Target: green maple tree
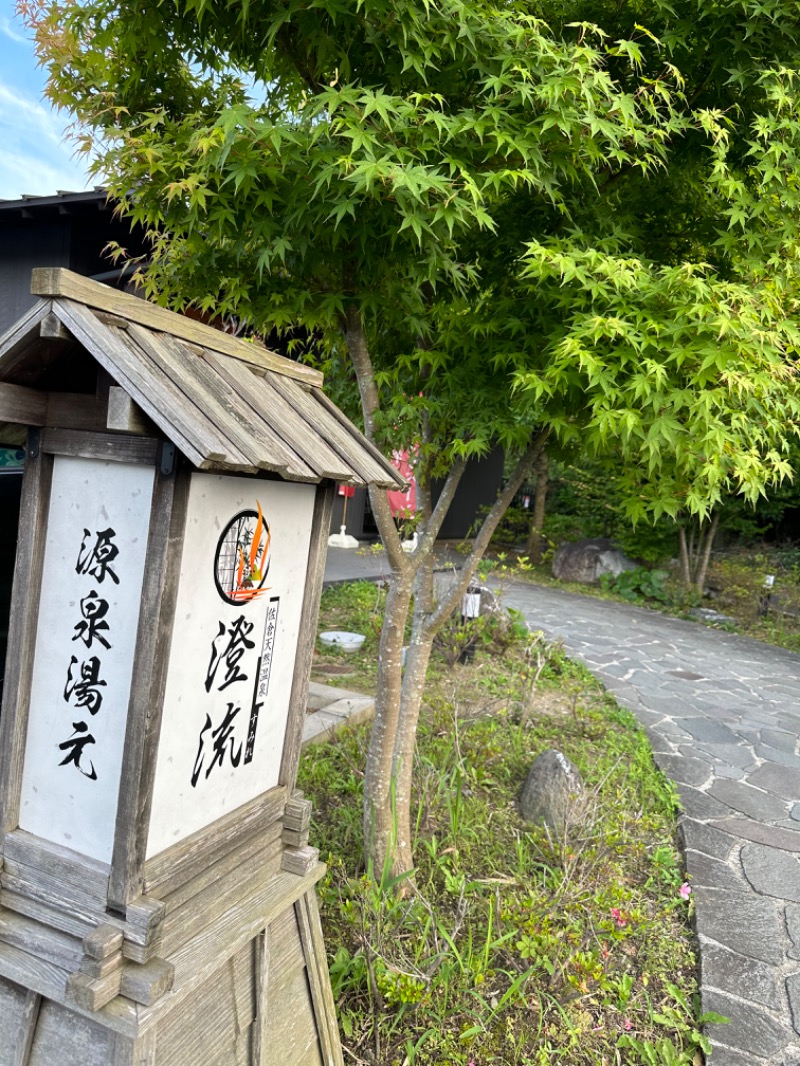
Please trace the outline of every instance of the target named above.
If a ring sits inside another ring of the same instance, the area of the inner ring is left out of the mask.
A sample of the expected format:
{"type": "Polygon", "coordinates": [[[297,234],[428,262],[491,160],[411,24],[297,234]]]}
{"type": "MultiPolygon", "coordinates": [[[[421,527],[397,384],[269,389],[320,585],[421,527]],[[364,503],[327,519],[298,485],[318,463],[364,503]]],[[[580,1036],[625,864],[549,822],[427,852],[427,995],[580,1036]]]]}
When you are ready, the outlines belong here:
{"type": "Polygon", "coordinates": [[[723,492],[737,491],[752,499],[789,474],[786,449],[798,426],[796,299],[798,102],[797,7],[788,0],[624,0],[620,3],[495,3],[473,0],[168,0],[145,5],[134,0],[22,3],[36,34],[52,100],[77,116],[79,141],[122,211],[149,231],[153,245],[143,282],[154,299],[235,316],[260,331],[302,328],[340,397],[355,384],[366,434],[380,444],[419,448],[419,544],[405,555],[384,494],[372,492],[372,505],[392,572],[382,636],[376,713],[365,783],[365,833],[369,859],[397,874],[412,868],[410,802],[414,740],[433,637],[460,601],[490,536],[549,435],[624,459],[631,515],[707,513],[723,492]],[[432,590],[433,543],[468,460],[499,442],[521,458],[478,533],[459,580],[438,604],[432,590]],[[404,674],[400,659],[409,614],[412,635],[404,674]],[[445,478],[435,507],[430,492],[433,477],[445,478]]]}

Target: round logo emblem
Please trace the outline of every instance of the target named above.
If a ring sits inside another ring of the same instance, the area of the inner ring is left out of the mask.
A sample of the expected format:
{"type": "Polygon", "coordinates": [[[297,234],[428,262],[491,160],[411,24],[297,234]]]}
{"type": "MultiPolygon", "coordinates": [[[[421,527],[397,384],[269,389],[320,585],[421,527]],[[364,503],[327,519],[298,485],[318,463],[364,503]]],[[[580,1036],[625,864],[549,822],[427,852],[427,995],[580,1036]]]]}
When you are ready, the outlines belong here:
{"type": "Polygon", "coordinates": [[[270,564],[270,528],[264,517],[260,504],[257,500],[257,510],[247,509],[236,514],[227,525],[218,540],[214,562],[214,575],[216,587],[223,601],[235,605],[244,604],[256,598],[263,590],[270,564]]]}

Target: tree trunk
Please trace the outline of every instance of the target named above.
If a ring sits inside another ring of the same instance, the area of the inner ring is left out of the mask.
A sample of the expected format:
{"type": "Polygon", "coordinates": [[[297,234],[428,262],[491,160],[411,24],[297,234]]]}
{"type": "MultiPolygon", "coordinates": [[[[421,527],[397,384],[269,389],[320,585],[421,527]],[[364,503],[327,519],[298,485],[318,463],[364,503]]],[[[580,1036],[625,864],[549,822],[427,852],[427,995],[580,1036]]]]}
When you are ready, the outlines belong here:
{"type": "MultiPolygon", "coordinates": [[[[466,466],[466,460],[455,460],[432,511],[426,471],[422,471],[419,495],[421,508],[417,547],[413,553],[404,554],[384,490],[370,489],[372,508],[391,569],[380,642],[375,712],[365,773],[363,818],[366,862],[379,882],[403,891],[403,877],[412,869],[411,792],[416,736],[433,639],[462,598],[500,520],[544,448],[548,433],[544,429],[535,437],[484,520],[457,581],[438,605],[433,598],[433,547],[466,466]],[[404,672],[402,662],[405,629],[412,601],[414,606],[410,643],[404,672]]],[[[359,384],[366,434],[372,440],[381,404],[361,314],[354,307],[346,313],[345,338],[359,384]]]]}
{"type": "Polygon", "coordinates": [[[546,507],[546,498],[549,484],[548,473],[548,456],[547,451],[543,450],[535,466],[537,478],[535,489],[532,519],[526,550],[526,554],[533,565],[541,565],[543,549],[543,529],[546,507]]]}
{"type": "Polygon", "coordinates": [[[682,583],[702,597],[704,589],[712,551],[719,525],[720,514],[717,510],[713,515],[709,526],[696,525],[692,522],[688,539],[686,533],[686,527],[680,526],[679,531],[680,565],[682,583]]]}
{"type": "Polygon", "coordinates": [[[710,526],[705,532],[705,541],[702,552],[699,557],[695,581],[696,590],[701,597],[704,591],[711,554],[719,523],[719,513],[718,511],[713,514],[710,526]]]}
{"type": "Polygon", "coordinates": [[[688,588],[692,585],[691,567],[690,562],[685,527],[679,526],[680,563],[682,583],[688,588]]]}

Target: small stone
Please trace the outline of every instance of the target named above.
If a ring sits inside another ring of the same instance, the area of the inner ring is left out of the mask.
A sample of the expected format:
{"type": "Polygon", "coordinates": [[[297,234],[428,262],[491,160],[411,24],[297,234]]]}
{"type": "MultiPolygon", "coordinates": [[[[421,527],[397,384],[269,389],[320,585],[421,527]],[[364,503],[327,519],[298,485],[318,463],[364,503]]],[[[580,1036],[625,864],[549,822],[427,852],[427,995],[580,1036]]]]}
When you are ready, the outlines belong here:
{"type": "Polygon", "coordinates": [[[583,794],[583,782],[577,769],[563,753],[550,749],[537,757],[532,764],[519,795],[519,811],[525,821],[549,826],[555,832],[562,833],[567,825],[574,819],[577,807],[583,794]]]}
{"type": "Polygon", "coordinates": [[[700,621],[716,625],[721,624],[735,624],[735,619],[715,610],[708,608],[693,608],[688,612],[691,617],[700,621]]]}

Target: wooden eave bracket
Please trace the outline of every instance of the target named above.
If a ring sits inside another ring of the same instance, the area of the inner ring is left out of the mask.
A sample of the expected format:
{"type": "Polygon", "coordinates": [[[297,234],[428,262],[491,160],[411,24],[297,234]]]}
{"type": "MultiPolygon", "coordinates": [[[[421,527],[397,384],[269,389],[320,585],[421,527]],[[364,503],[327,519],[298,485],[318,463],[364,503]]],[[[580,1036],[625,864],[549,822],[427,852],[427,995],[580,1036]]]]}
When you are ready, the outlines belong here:
{"type": "Polygon", "coordinates": [[[111,386],[107,399],[85,394],[47,392],[28,387],[0,382],[0,421],[37,428],[53,428],[102,432],[109,430],[142,436],[159,436],[158,429],[121,387],[111,386]]]}

